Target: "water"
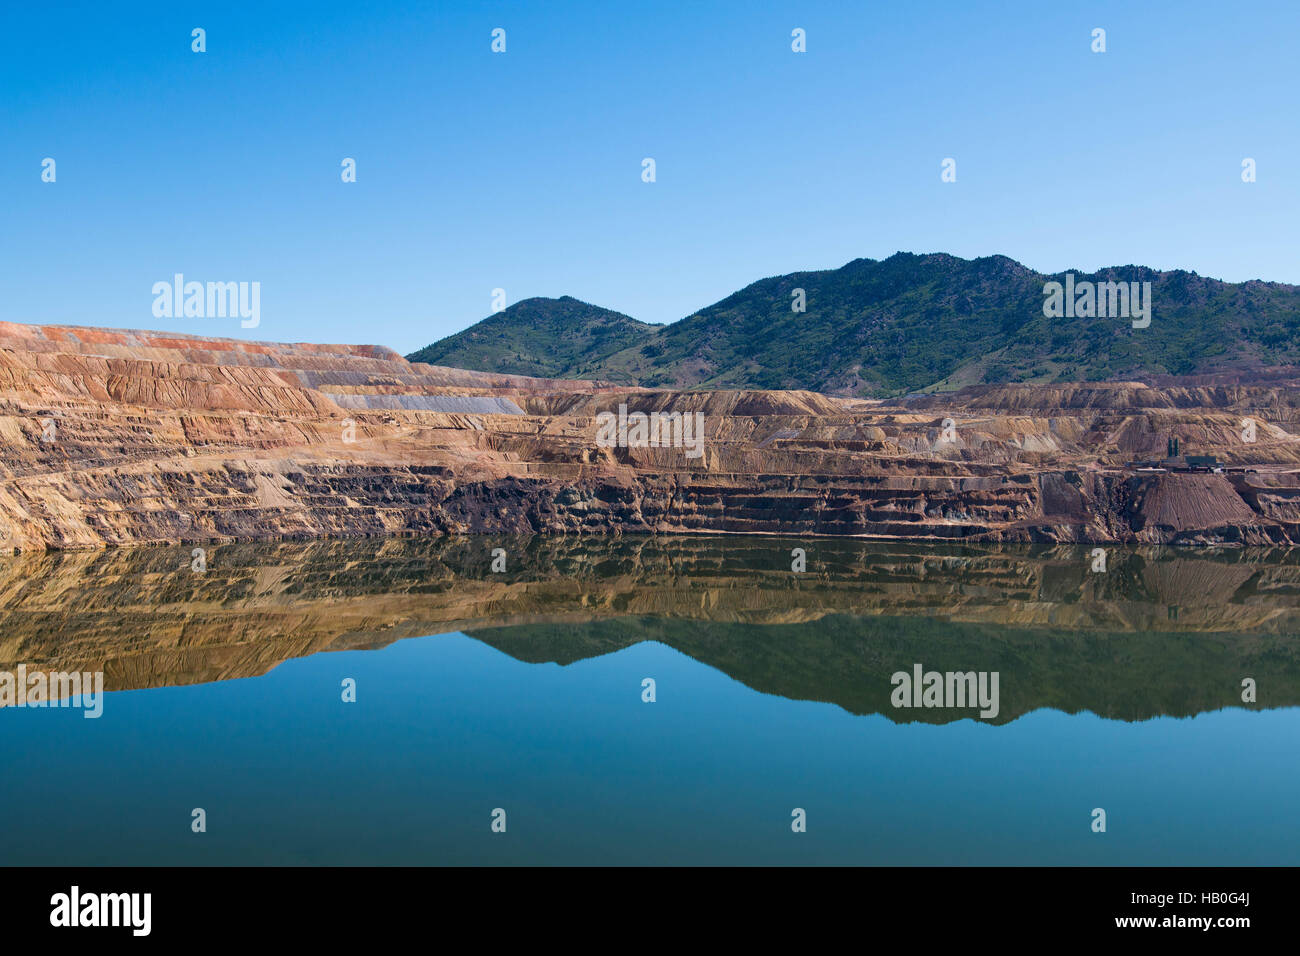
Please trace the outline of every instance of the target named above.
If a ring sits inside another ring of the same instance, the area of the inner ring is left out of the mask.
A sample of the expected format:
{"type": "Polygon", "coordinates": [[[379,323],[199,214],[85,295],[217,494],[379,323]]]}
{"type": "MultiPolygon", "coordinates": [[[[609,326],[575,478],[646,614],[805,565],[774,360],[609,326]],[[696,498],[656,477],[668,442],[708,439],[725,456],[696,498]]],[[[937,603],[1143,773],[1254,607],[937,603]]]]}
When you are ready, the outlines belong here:
{"type": "Polygon", "coordinates": [[[1246,865],[1299,863],[1300,644],[1292,627],[1300,604],[1300,558],[1285,552],[1112,552],[1106,574],[1091,574],[1085,551],[913,547],[807,541],[809,572],[789,572],[790,541],[735,539],[513,539],[212,547],[204,575],[191,572],[189,548],[8,559],[0,565],[0,668],[104,669],[111,690],[96,721],[71,708],[0,708],[0,861],[9,864],[1033,864],[1246,865]],[[1001,712],[989,721],[970,710],[894,708],[890,675],[920,662],[926,669],[998,671],[1001,712]],[[489,572],[491,548],[507,549],[507,572],[489,572]],[[1241,679],[1258,682],[1259,703],[1241,702],[1241,679]],[[192,809],[206,810],[207,832],[191,832],[192,809]],[[1107,832],[1092,832],[1093,808],[1106,809],[1107,832]],[[793,809],[806,811],[807,832],[791,832],[793,809]],[[356,703],[341,701],[344,679],[356,680],[356,703]],[[506,833],[491,831],[494,809],[505,810],[506,833]],[[642,701],[643,679],[655,680],[656,701],[642,701]]]}

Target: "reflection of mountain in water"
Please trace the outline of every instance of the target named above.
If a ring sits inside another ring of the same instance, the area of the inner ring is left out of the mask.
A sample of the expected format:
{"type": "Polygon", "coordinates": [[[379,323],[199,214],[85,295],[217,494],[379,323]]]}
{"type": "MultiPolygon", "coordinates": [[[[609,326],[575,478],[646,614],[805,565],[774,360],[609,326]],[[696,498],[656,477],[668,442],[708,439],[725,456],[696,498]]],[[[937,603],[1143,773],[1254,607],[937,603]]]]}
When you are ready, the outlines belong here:
{"type": "Polygon", "coordinates": [[[1040,706],[1133,720],[1239,706],[1242,677],[1258,680],[1262,708],[1300,704],[1300,554],[1275,549],[1193,553],[1163,549],[1109,551],[1106,573],[1092,573],[1087,550],[1067,548],[930,547],[831,540],[797,542],[768,538],[580,538],[532,537],[212,546],[204,574],[190,571],[190,549],[164,548],[22,556],[0,561],[0,669],[105,670],[108,689],[178,685],[262,674],[286,659],[325,650],[373,648],[407,637],[461,630],[521,660],[568,663],[648,640],[661,641],[767,694],[833,702],[855,713],[883,713],[892,719],[948,721],[970,713],[939,710],[895,710],[889,705],[890,675],[920,661],[926,669],[1001,672],[1001,723],[1040,706]],[[808,572],[790,572],[790,549],[807,548],[808,572]],[[491,573],[491,551],[507,550],[507,572],[491,573]]]}

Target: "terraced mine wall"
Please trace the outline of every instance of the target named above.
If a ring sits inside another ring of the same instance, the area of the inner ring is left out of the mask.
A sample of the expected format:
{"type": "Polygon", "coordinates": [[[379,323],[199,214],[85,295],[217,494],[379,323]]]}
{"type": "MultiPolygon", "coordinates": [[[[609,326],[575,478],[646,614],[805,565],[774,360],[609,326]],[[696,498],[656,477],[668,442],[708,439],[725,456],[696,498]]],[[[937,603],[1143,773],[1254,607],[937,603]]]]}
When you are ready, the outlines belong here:
{"type": "Polygon", "coordinates": [[[382,347],[278,344],[118,330],[0,324],[0,550],[78,549],[134,544],[472,533],[750,533],[1027,542],[1139,542],[1193,544],[1285,544],[1300,541],[1300,440],[1293,431],[1295,391],[1278,386],[1154,387],[1133,383],[985,388],[888,404],[786,391],[672,391],[483,373],[411,363],[382,347]],[[597,440],[599,416],[619,410],[703,415],[704,437],[697,458],[681,447],[604,447],[597,440]],[[1124,462],[1161,454],[1171,435],[1195,450],[1256,471],[1230,474],[1134,473],[1124,462]],[[1239,438],[1245,415],[1259,419],[1255,442],[1239,438]]]}

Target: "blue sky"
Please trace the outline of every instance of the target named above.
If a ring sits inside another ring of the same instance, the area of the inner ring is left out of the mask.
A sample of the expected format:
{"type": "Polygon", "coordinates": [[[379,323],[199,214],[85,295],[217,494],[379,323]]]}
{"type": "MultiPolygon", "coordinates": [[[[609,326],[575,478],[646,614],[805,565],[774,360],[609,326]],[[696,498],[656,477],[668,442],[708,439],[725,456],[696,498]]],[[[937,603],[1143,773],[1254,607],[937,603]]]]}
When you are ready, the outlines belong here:
{"type": "Polygon", "coordinates": [[[676,320],[764,276],[907,251],[1008,255],[1045,272],[1136,263],[1227,278],[1300,282],[1300,125],[1295,121],[1300,4],[998,2],[820,3],[711,2],[338,4],[8,4],[0,33],[0,320],[145,328],[282,341],[375,342],[408,352],[487,316],[494,287],[508,299],[568,294],[657,323],[676,320]],[[178,272],[193,280],[261,282],[261,326],[245,331],[236,319],[155,319],[151,287],[178,272]],[[1092,28],[1107,29],[1107,53],[1090,52],[1092,28]],[[357,159],[357,183],[340,182],[342,158],[357,159]],[[957,159],[957,183],[940,182],[940,161],[957,159]],[[192,28],[207,30],[207,53],[190,52],[192,28]],[[492,28],[506,29],[507,53],[490,52],[492,28]],[[807,54],[790,51],[793,28],[807,30],[807,54]],[[1241,182],[1242,158],[1257,160],[1258,182],[1241,182]],[[43,158],[56,159],[57,182],[40,182],[43,158]],[[641,182],[642,158],[656,159],[657,182],[641,182]]]}

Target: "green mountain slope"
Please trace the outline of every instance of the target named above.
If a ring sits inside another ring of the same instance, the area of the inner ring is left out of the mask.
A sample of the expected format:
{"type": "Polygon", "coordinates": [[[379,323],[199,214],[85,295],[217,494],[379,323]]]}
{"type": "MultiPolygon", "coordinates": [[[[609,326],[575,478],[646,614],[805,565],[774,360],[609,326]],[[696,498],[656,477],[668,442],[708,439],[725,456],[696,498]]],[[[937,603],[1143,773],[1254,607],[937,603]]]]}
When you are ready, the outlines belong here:
{"type": "Polygon", "coordinates": [[[560,317],[555,309],[539,310],[551,322],[534,327],[523,303],[415,355],[437,352],[440,363],[501,372],[537,369],[529,374],[631,381],[650,386],[800,388],[842,395],[883,396],[987,382],[1102,381],[1150,376],[1246,372],[1265,366],[1300,365],[1300,287],[1268,282],[1226,283],[1183,271],[1159,272],[1135,265],[1076,275],[1077,282],[1151,282],[1153,307],[1150,327],[1134,329],[1129,318],[1044,316],[1044,283],[1065,278],[1040,274],[1002,255],[966,261],[949,255],[899,253],[883,261],[857,259],[838,269],[765,278],[669,326],[651,326],[568,299],[528,301],[572,304],[560,317]],[[792,311],[794,290],[804,289],[806,312],[792,311]],[[463,338],[478,331],[477,348],[466,348],[463,338]]]}
{"type": "Polygon", "coordinates": [[[566,296],[556,299],[538,297],[520,301],[465,330],[406,356],[411,361],[476,370],[544,377],[594,377],[601,374],[602,361],[610,355],[652,337],[659,327],[566,296]]]}

